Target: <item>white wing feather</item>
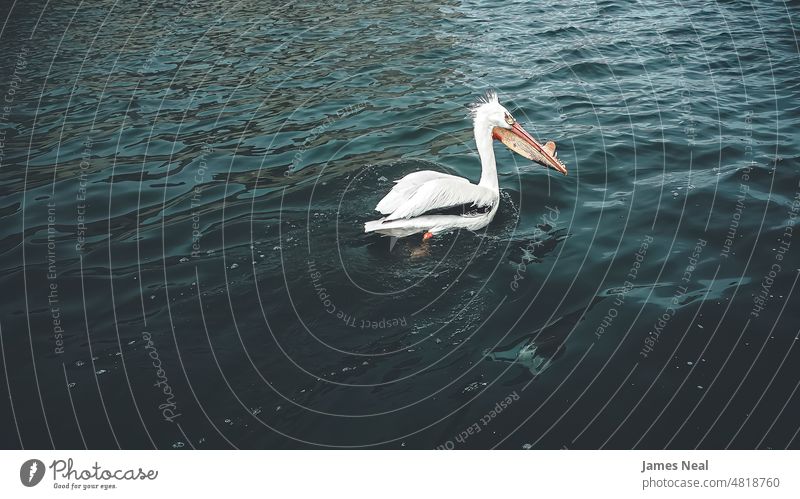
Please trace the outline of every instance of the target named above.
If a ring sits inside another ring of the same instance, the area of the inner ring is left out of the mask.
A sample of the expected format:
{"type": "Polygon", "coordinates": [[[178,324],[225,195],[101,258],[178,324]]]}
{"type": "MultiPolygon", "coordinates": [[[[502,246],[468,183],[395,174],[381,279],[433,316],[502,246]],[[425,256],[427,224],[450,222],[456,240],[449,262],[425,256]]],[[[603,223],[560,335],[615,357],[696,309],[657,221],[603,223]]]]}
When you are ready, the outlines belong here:
{"type": "Polygon", "coordinates": [[[418,216],[430,211],[469,203],[478,206],[489,206],[493,204],[496,198],[495,193],[490,189],[470,183],[465,179],[448,175],[443,178],[436,178],[428,181],[417,187],[413,194],[400,204],[384,221],[388,221],[418,216]]]}
{"type": "Polygon", "coordinates": [[[409,174],[399,180],[395,181],[395,185],[391,190],[378,204],[375,209],[382,214],[387,215],[392,213],[405,202],[414,195],[417,190],[425,183],[432,180],[444,178],[452,178],[467,182],[467,180],[462,178],[438,172],[428,170],[424,170],[409,174]]]}

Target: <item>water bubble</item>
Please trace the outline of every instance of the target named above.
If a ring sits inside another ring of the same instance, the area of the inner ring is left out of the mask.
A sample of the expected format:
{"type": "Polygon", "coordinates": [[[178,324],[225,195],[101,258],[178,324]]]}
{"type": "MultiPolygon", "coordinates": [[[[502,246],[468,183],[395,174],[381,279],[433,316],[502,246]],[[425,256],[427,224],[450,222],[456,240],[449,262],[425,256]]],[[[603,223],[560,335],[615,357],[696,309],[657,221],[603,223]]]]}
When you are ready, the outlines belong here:
{"type": "Polygon", "coordinates": [[[470,384],[465,387],[462,391],[462,393],[467,393],[478,389],[479,387],[479,383],[477,382],[471,382],[470,384]]]}

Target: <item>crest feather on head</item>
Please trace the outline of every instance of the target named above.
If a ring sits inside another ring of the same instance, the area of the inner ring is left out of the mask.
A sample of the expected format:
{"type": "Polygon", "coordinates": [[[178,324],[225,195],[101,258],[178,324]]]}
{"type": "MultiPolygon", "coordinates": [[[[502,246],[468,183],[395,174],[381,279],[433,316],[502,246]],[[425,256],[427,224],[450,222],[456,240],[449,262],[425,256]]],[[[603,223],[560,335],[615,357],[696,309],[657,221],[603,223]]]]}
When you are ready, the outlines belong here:
{"type": "Polygon", "coordinates": [[[477,99],[470,107],[470,115],[474,118],[478,109],[482,106],[490,103],[499,104],[498,96],[496,91],[492,90],[487,90],[485,94],[477,99]]]}

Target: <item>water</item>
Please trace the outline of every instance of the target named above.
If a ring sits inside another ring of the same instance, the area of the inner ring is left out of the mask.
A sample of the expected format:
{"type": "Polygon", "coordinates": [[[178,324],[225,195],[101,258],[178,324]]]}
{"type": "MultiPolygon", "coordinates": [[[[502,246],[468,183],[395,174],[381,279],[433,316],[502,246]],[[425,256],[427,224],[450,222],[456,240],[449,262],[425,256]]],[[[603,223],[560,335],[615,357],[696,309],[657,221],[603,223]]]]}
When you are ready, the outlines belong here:
{"type": "Polygon", "coordinates": [[[727,2],[699,7],[668,2],[395,2],[271,4],[247,1],[219,3],[29,3],[15,6],[2,34],[2,141],[0,252],[2,268],[3,447],[56,448],[294,448],[298,447],[477,448],[781,448],[798,446],[798,247],[793,231],[798,209],[798,95],[797,9],[779,2],[727,2]],[[496,146],[502,195],[498,216],[485,230],[439,236],[423,246],[418,236],[402,239],[390,253],[387,240],[361,232],[393,179],[425,167],[477,179],[480,172],[466,107],[489,87],[537,139],[555,141],[571,175],[562,177],[496,146]]]}

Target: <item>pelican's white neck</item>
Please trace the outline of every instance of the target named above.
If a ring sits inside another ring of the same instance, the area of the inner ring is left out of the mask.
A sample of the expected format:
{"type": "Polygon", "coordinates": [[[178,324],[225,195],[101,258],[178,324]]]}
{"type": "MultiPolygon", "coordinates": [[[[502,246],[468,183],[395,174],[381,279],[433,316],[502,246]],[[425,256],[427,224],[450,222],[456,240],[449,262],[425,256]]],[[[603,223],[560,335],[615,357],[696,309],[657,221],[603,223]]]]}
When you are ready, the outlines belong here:
{"type": "Polygon", "coordinates": [[[499,194],[499,189],[495,156],[493,147],[492,126],[486,116],[479,112],[474,119],[474,133],[476,144],[482,167],[482,171],[480,181],[478,185],[491,189],[499,194]]]}

